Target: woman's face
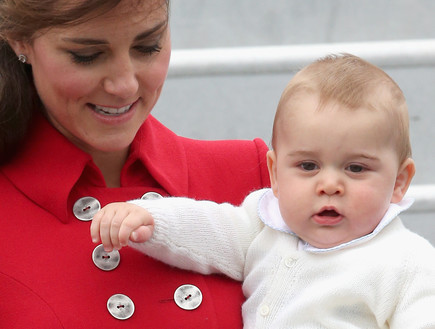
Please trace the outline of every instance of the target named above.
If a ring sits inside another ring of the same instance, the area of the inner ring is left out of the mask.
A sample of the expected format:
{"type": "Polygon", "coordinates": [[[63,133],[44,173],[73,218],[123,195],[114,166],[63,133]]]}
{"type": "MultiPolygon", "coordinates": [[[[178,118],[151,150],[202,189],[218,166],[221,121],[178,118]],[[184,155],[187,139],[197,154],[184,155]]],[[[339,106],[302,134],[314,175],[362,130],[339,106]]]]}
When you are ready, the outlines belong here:
{"type": "Polygon", "coordinates": [[[81,24],[38,32],[32,42],[23,45],[29,63],[32,67],[35,86],[51,123],[64,135],[80,148],[90,153],[126,151],[138,130],[149,114],[159,97],[168,69],[170,57],[170,35],[166,2],[161,0],[149,1],[138,1],[134,7],[130,1],[123,0],[117,7],[105,14],[81,24]]]}

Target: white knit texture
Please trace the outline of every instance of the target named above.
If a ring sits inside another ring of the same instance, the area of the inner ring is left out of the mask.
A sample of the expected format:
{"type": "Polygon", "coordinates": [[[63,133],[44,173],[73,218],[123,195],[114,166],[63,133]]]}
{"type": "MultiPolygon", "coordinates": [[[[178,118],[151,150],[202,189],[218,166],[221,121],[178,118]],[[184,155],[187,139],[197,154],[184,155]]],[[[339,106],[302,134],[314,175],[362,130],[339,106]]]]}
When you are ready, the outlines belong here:
{"type": "Polygon", "coordinates": [[[203,274],[222,273],[236,280],[243,281],[246,253],[252,241],[264,226],[261,222],[251,220],[256,214],[256,205],[238,208],[228,204],[218,204],[208,201],[197,202],[186,198],[164,198],[156,200],[139,200],[129,201],[145,208],[153,215],[156,224],[153,236],[149,242],[142,244],[130,244],[135,248],[150,256],[176,267],[196,271],[203,274]]]}
{"type": "Polygon", "coordinates": [[[178,267],[198,271],[202,273],[223,273],[237,280],[244,280],[243,290],[247,300],[243,306],[244,328],[307,328],[312,329],[325,328],[341,329],[366,328],[423,329],[435,328],[435,250],[427,241],[406,229],[397,217],[370,241],[350,248],[323,253],[315,253],[297,249],[299,238],[283,232],[279,232],[263,225],[257,214],[257,201],[265,191],[258,191],[248,196],[241,208],[234,207],[228,204],[220,205],[208,201],[200,202],[179,198],[167,198],[156,201],[133,201],[145,207],[156,217],[156,231],[149,243],[132,245],[151,256],[178,267]]]}

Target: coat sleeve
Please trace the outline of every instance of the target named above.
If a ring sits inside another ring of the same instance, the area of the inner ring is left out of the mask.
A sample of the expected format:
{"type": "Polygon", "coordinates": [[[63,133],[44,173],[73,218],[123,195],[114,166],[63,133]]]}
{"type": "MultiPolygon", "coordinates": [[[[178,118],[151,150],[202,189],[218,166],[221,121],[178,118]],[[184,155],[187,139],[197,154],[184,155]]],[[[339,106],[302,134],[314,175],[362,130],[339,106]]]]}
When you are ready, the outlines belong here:
{"type": "Polygon", "coordinates": [[[266,154],[268,150],[267,146],[260,138],[253,141],[242,140],[222,141],[200,141],[181,138],[183,142],[183,147],[186,157],[188,172],[188,179],[189,185],[187,194],[171,194],[173,195],[187,197],[199,200],[212,200],[219,203],[223,203],[227,202],[236,205],[240,205],[248,194],[253,191],[270,186],[267,164],[266,154]]]}
{"type": "Polygon", "coordinates": [[[148,242],[141,244],[131,243],[132,247],[152,257],[176,267],[199,272],[203,274],[221,273],[239,281],[243,280],[246,254],[251,243],[263,226],[257,215],[257,208],[258,198],[265,192],[261,190],[249,195],[239,208],[228,203],[219,204],[209,201],[198,201],[186,198],[165,198],[157,200],[136,200],[131,202],[147,209],[152,215],[155,221],[155,228],[153,236],[148,242]]]}

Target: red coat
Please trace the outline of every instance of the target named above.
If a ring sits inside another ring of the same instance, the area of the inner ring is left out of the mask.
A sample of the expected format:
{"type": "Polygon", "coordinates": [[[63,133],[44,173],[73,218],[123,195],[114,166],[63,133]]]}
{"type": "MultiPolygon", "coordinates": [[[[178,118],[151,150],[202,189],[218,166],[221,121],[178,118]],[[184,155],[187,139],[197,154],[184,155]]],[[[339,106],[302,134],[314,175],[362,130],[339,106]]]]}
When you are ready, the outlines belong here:
{"type": "Polygon", "coordinates": [[[120,188],[106,188],[101,174],[88,155],[70,143],[42,118],[37,119],[24,147],[12,161],[0,169],[1,214],[0,241],[2,247],[0,253],[0,328],[105,328],[208,328],[242,328],[241,305],[244,300],[239,283],[220,276],[205,276],[172,268],[129,248],[120,249],[121,261],[114,271],[102,271],[92,262],[92,252],[95,246],[91,241],[89,232],[90,222],[77,221],[72,211],[75,201],[84,196],[92,196],[98,199],[102,206],[110,202],[140,198],[146,191],[156,191],[163,195],[185,196],[239,204],[250,191],[269,185],[265,154],[268,148],[261,140],[247,141],[199,141],[178,137],[150,116],[138,133],[132,145],[130,155],[122,171],[120,188]],[[203,294],[202,304],[195,310],[187,311],[180,308],[174,303],[174,291],[182,284],[194,284],[203,294]],[[106,306],[108,298],[117,293],[125,294],[135,303],[135,313],[128,320],[118,320],[111,316],[106,306]]]}

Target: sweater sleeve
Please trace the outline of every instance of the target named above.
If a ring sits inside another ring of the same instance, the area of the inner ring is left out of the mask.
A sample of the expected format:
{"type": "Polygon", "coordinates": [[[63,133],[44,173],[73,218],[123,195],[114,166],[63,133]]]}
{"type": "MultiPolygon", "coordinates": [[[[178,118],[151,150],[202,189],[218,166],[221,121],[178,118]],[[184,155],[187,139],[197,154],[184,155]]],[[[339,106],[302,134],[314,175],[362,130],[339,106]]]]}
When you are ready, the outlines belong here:
{"type": "Polygon", "coordinates": [[[136,200],[131,202],[147,209],[155,219],[155,226],[152,238],[143,244],[131,243],[132,247],[150,256],[173,266],[188,270],[196,271],[203,274],[222,273],[236,280],[243,280],[246,254],[251,243],[263,226],[257,215],[257,207],[258,199],[265,192],[261,190],[252,193],[246,198],[241,206],[237,207],[227,203],[218,204],[210,201],[198,201],[186,198],[166,198],[155,200],[136,200]]]}
{"type": "Polygon", "coordinates": [[[390,320],[390,328],[396,329],[407,328],[423,329],[428,328],[435,328],[435,317],[434,313],[435,301],[435,268],[434,264],[435,256],[435,249],[426,241],[420,238],[414,242],[414,248],[419,251],[418,253],[410,251],[408,255],[402,255],[406,262],[406,267],[403,285],[400,290],[401,294],[398,299],[399,301],[393,316],[390,320]]]}

